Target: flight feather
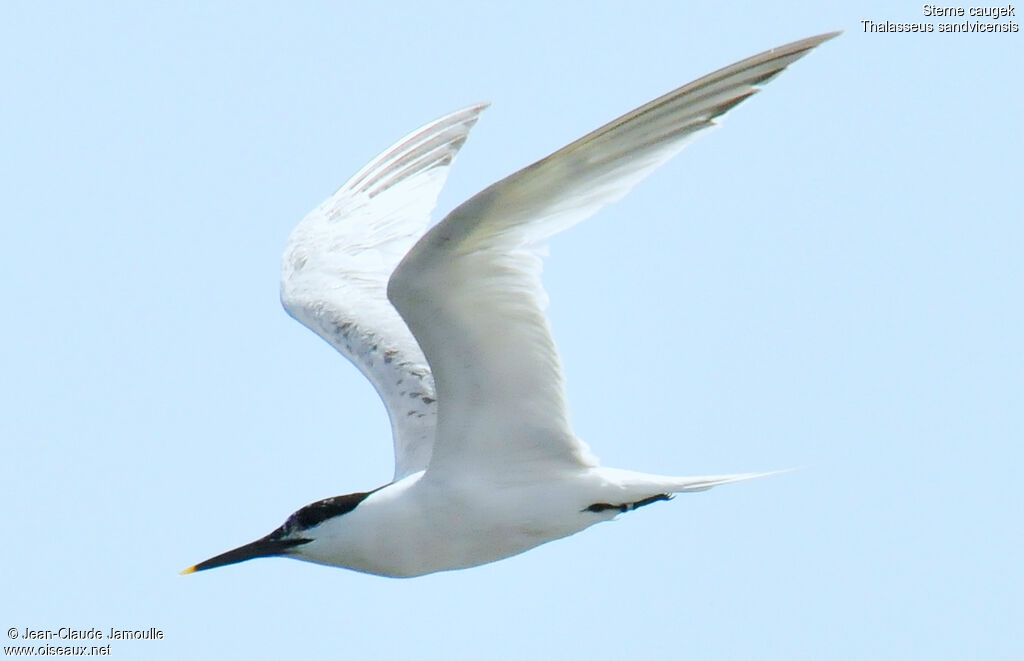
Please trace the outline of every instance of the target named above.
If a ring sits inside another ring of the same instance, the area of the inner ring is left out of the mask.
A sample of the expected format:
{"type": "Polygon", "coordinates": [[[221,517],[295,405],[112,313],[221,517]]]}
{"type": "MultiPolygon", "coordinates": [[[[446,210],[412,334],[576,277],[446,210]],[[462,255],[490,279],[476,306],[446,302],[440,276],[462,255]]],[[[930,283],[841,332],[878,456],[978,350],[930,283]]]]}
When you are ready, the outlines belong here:
{"type": "Polygon", "coordinates": [[[476,105],[451,113],[407,135],[360,170],[323,203],[307,215],[290,235],[282,262],[281,301],[290,315],[325,339],[359,368],[380,394],[390,416],[394,440],[396,479],[427,467],[434,438],[437,405],[434,382],[426,360],[417,343],[385,295],[387,281],[400,260],[427,229],[433,209],[455,157],[485,105],[476,105]]]}

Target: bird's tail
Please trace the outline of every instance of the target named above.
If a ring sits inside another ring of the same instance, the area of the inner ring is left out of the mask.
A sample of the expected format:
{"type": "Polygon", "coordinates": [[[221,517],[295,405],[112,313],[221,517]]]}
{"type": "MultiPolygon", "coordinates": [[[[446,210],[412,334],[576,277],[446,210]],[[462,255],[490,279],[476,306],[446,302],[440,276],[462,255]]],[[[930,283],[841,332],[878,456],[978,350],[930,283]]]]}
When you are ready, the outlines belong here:
{"type": "Polygon", "coordinates": [[[766,472],[731,474],[726,475],[700,476],[672,478],[665,478],[668,489],[674,493],[703,491],[719,485],[774,475],[787,472],[791,469],[766,472]]]}
{"type": "Polygon", "coordinates": [[[656,493],[666,494],[703,491],[715,486],[788,472],[793,469],[767,472],[681,477],[658,475],[605,467],[597,467],[594,472],[598,472],[605,483],[612,484],[630,496],[641,496],[656,493]]]}
{"type": "Polygon", "coordinates": [[[663,476],[605,467],[593,467],[589,472],[590,478],[596,478],[596,482],[589,482],[596,489],[583,495],[587,503],[581,510],[605,515],[605,520],[649,504],[670,499],[672,494],[707,490],[714,486],[771,475],[787,471],[683,477],[663,476]]]}

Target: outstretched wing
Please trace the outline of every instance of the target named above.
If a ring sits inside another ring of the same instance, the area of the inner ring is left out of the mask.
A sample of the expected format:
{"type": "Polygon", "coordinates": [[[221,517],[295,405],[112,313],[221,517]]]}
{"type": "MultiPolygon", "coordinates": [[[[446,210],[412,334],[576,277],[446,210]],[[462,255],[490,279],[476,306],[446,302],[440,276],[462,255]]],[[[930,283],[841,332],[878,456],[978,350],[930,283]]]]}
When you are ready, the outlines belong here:
{"type": "Polygon", "coordinates": [[[648,103],[482,191],[456,209],[417,243],[390,279],[389,295],[426,354],[434,376],[440,404],[436,442],[428,473],[457,471],[496,474],[525,464],[532,471],[591,462],[586,448],[572,433],[568,418],[561,367],[544,314],[547,299],[540,280],[545,242],[555,234],[587,218],[603,206],[622,198],[634,185],[681,150],[688,141],[714,124],[714,119],[739,104],[780,71],[834,34],[826,34],[789,44],[733,64],[648,103]]]}
{"type": "Polygon", "coordinates": [[[329,198],[303,219],[290,235],[282,263],[281,301],[289,314],[322,337],[353,362],[373,384],[383,400],[391,420],[395,454],[395,479],[426,468],[431,455],[436,423],[435,385],[426,361],[415,339],[386,297],[387,281],[397,264],[428,227],[430,216],[455,156],[486,105],[477,105],[454,112],[409,134],[369,163],[329,198]]]}

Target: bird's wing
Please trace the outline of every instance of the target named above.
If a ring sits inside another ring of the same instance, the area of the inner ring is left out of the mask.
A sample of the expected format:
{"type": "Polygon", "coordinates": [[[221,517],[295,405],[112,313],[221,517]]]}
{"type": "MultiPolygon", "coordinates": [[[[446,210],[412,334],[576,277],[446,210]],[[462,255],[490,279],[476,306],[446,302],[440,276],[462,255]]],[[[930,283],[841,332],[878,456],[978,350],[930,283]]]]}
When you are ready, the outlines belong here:
{"type": "Polygon", "coordinates": [[[547,239],[590,216],[603,206],[622,198],[634,185],[681,150],[688,140],[714,125],[714,119],[755,93],[759,86],[834,34],[826,34],[789,44],[733,64],[648,103],[482,191],[449,214],[414,246],[390,279],[389,296],[415,336],[432,369],[440,405],[435,446],[427,474],[450,472],[500,473],[524,466],[531,470],[556,469],[558,465],[588,465],[594,460],[570,429],[561,368],[544,313],[547,300],[540,278],[547,239]]]}
{"type": "Polygon", "coordinates": [[[409,134],[373,160],[298,224],[290,236],[282,263],[281,301],[289,314],[322,337],[353,362],[374,385],[388,410],[393,430],[396,479],[426,468],[432,449],[436,419],[434,380],[417,342],[386,296],[387,281],[397,264],[428,227],[430,215],[456,155],[485,105],[477,105],[449,114],[409,134]]]}

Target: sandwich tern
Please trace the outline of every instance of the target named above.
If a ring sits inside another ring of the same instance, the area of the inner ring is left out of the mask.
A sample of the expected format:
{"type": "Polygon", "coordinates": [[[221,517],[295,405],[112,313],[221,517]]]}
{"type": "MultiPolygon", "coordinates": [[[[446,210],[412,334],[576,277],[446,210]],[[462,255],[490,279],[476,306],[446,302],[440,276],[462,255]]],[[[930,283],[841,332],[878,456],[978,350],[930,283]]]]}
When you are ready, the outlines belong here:
{"type": "Polygon", "coordinates": [[[767,474],[755,473],[693,477],[660,476],[601,466],[570,427],[561,367],[544,313],[547,299],[540,280],[546,241],[612,203],[786,67],[838,32],[797,41],[735,63],[649,102],[478,193],[429,229],[430,214],[456,155],[486,104],[467,107],[415,130],[369,163],[297,225],[289,239],[282,263],[281,300],[288,313],[331,344],[359,368],[381,395],[392,424],[395,464],[393,481],[375,490],[329,498],[302,507],[269,535],[185,569],[187,574],[263,556],[283,556],[385,576],[408,577],[475,566],[509,557],[681,492],[691,492],[767,474]]]}

